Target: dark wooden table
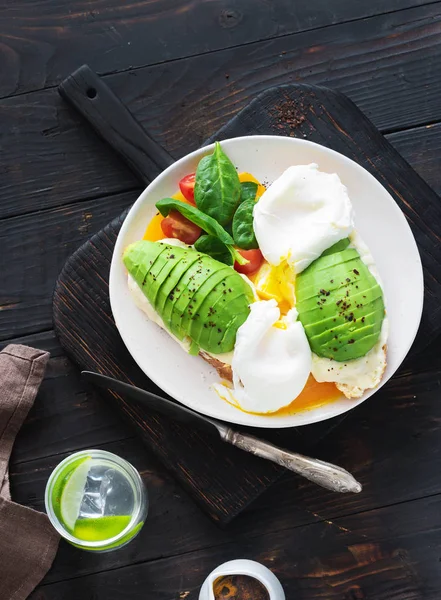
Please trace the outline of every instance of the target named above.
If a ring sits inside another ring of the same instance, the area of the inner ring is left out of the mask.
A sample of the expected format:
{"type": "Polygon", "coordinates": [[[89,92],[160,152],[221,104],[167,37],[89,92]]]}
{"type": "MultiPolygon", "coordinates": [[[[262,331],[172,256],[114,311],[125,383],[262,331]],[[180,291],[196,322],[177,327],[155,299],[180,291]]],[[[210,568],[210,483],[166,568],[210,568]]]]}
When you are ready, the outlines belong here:
{"type": "Polygon", "coordinates": [[[33,345],[51,351],[48,371],[35,404],[16,442],[11,467],[13,499],[42,511],[44,486],[51,470],[68,453],[93,446],[113,451],[134,463],[149,488],[151,503],[149,518],[139,537],[121,551],[100,555],[83,553],[62,542],[55,563],[32,599],[112,599],[195,600],[204,577],[216,564],[240,556],[262,561],[279,575],[289,599],[404,600],[441,598],[441,380],[440,344],[438,340],[420,356],[410,356],[392,381],[372,399],[354,411],[318,449],[318,456],[346,466],[365,486],[362,495],[336,496],[293,476],[286,476],[224,532],[211,523],[137,440],[131,429],[80,381],[77,370],[64,355],[51,328],[51,301],[55,280],[66,258],[85,240],[133,202],[141,189],[134,177],[58,96],[56,85],[84,61],[100,73],[152,135],[177,158],[196,148],[259,92],[277,83],[302,82],[328,85],[348,94],[434,189],[441,193],[441,0],[307,0],[136,0],[0,0],[0,339],[33,345]]]}

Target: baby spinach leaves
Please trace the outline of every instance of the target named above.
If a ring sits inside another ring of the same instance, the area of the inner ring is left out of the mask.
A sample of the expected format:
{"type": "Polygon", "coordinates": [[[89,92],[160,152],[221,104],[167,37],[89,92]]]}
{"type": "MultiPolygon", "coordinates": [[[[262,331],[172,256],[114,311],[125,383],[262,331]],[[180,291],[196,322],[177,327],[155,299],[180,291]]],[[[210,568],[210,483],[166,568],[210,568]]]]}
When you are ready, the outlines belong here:
{"type": "Polygon", "coordinates": [[[206,214],[210,216],[222,225],[227,224],[232,218],[240,200],[241,190],[241,186],[236,169],[231,161],[221,148],[220,143],[216,141],[214,153],[204,157],[200,161],[196,170],[195,193],[195,201],[198,208],[206,214]]]}
{"type": "Polygon", "coordinates": [[[170,198],[166,198],[156,202],[156,207],[165,218],[171,210],[176,210],[182,214],[185,217],[200,227],[207,233],[218,238],[226,244],[233,244],[234,241],[230,234],[213,218],[192,205],[182,202],[182,201],[170,198]]]}
{"type": "Polygon", "coordinates": [[[240,203],[242,203],[249,199],[255,200],[256,195],[258,187],[258,184],[254,182],[248,182],[250,181],[246,182],[242,182],[241,185],[241,190],[240,203]]]}
{"type": "MultiPolygon", "coordinates": [[[[201,237],[210,238],[210,242],[202,242],[208,247],[215,247],[215,251],[219,253],[222,244],[222,252],[229,252],[232,262],[225,264],[233,264],[235,260],[242,265],[248,263],[248,260],[242,257],[233,247],[234,241],[230,234],[214,219],[193,206],[172,198],[166,198],[156,202],[156,207],[165,218],[171,210],[176,210],[189,220],[196,224],[209,235],[201,237]],[[214,242],[212,238],[216,239],[220,243],[213,246],[214,242]]],[[[206,250],[202,250],[196,247],[196,241],[195,248],[200,251],[211,255],[215,258],[211,253],[206,250]]],[[[220,261],[225,263],[225,260],[220,261]]]]}
{"type": "Polygon", "coordinates": [[[234,241],[237,246],[245,250],[256,249],[260,247],[255,236],[253,225],[253,212],[255,204],[256,204],[253,198],[246,200],[240,204],[234,215],[232,229],[234,241]]]}
{"type": "Polygon", "coordinates": [[[203,235],[194,243],[194,248],[199,252],[204,253],[221,262],[231,266],[234,264],[232,254],[228,246],[222,242],[219,238],[211,235],[203,235]]]}

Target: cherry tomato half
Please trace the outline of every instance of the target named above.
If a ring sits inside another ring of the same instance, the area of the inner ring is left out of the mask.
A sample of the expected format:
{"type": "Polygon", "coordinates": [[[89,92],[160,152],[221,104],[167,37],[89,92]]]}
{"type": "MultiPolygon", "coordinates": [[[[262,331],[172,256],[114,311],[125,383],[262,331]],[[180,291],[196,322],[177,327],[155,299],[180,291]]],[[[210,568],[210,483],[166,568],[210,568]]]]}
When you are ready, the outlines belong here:
{"type": "Polygon", "coordinates": [[[176,238],[189,245],[193,244],[200,236],[202,231],[200,227],[193,223],[176,210],[172,210],[166,218],[161,221],[161,227],[164,234],[167,238],[176,238]]]}
{"type": "Polygon", "coordinates": [[[180,190],[183,195],[191,204],[195,205],[194,193],[195,179],[195,172],[186,176],[180,180],[179,184],[180,190]]]}
{"type": "Polygon", "coordinates": [[[249,261],[246,265],[239,265],[236,261],[234,265],[234,269],[238,272],[247,275],[254,273],[259,269],[264,259],[262,254],[259,249],[254,249],[250,250],[238,250],[243,257],[249,261]]]}

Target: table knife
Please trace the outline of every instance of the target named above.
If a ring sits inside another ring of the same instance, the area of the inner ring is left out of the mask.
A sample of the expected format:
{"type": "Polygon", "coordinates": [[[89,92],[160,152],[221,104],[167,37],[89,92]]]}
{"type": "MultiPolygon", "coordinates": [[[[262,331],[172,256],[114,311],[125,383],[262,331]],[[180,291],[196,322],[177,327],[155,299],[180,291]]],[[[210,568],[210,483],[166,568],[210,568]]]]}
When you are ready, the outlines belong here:
{"type": "Polygon", "coordinates": [[[82,375],[85,380],[99,387],[111,390],[128,397],[147,408],[176,420],[219,435],[222,440],[259,457],[269,460],[294,472],[323,487],[336,492],[344,493],[351,492],[356,493],[361,492],[362,486],[350,473],[341,467],[280,448],[256,437],[236,431],[223,422],[200,414],[181,405],[152,393],[108,376],[88,371],[82,371],[82,375]]]}

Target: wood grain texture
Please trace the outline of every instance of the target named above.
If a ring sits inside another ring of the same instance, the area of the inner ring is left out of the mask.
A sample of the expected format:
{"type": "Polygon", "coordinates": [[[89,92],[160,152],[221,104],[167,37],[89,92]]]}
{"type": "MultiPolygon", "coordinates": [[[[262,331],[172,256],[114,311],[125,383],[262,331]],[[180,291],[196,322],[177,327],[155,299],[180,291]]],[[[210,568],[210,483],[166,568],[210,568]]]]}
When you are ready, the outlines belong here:
{"type": "MultiPolygon", "coordinates": [[[[393,149],[355,106],[342,95],[323,88],[304,86],[284,86],[269,90],[257,98],[214,136],[219,139],[244,135],[281,133],[303,138],[306,133],[310,139],[328,146],[352,158],[373,173],[393,195],[413,226],[426,271],[426,285],[427,291],[420,345],[426,344],[441,332],[441,318],[437,298],[440,291],[441,259],[438,249],[438,238],[432,227],[441,222],[441,208],[437,197],[393,149]],[[282,107],[288,103],[295,116],[287,122],[282,107]],[[433,215],[426,224],[419,215],[422,210],[433,215]]],[[[87,243],[69,260],[58,281],[54,297],[54,323],[62,345],[80,368],[98,371],[149,389],[153,386],[133,363],[123,345],[115,328],[109,305],[107,275],[113,249],[122,219],[117,219],[87,243]]],[[[172,429],[165,418],[151,418],[141,409],[119,398],[117,404],[126,416],[132,421],[144,440],[215,520],[226,523],[240,512],[280,475],[280,470],[230,448],[176,425],[172,429]],[[215,464],[219,456],[223,456],[222,467],[215,464]],[[208,444],[213,454],[204,451],[204,444],[208,444]]],[[[302,438],[291,432],[276,431],[269,435],[279,446],[298,447],[307,439],[313,440],[319,430],[315,427],[300,428],[302,438]]],[[[322,436],[333,423],[326,422],[322,436]]]]}
{"type": "MultiPolygon", "coordinates": [[[[288,530],[286,541],[288,552],[299,543],[298,530],[313,523],[328,523],[337,520],[345,528],[347,517],[355,513],[363,514],[382,507],[441,493],[441,484],[438,474],[441,466],[441,408],[437,396],[441,371],[441,356],[438,341],[417,359],[408,360],[389,386],[348,416],[334,436],[330,436],[316,448],[320,457],[338,462],[351,470],[363,483],[363,493],[355,496],[338,496],[289,474],[277,482],[224,531],[220,530],[205,517],[172,477],[162,469],[136,438],[102,446],[126,458],[140,470],[150,494],[150,510],[147,523],[140,537],[119,552],[96,557],[88,556],[86,561],[80,558],[85,556],[66,544],[62,544],[53,568],[45,579],[46,583],[128,566],[135,556],[138,563],[174,556],[178,547],[181,554],[204,548],[221,548],[224,544],[242,543],[258,532],[265,539],[274,532],[288,530]]],[[[65,455],[57,455],[12,465],[11,474],[13,499],[42,511],[44,486],[51,471],[65,455]]],[[[106,416],[102,404],[97,407],[97,416],[106,416]]],[[[62,382],[58,380],[59,394],[63,393],[62,382]]]]}
{"type": "Polygon", "coordinates": [[[439,158],[441,154],[441,123],[416,128],[412,128],[408,130],[394,133],[387,136],[388,140],[412,166],[415,170],[432,188],[439,195],[441,195],[441,172],[439,158]]]}
{"type": "MultiPolygon", "coordinates": [[[[305,33],[186,59],[106,77],[106,81],[153,138],[177,158],[198,147],[260,92],[273,85],[300,82],[327,85],[348,94],[380,129],[388,131],[435,121],[441,118],[441,82],[438,76],[441,66],[441,4],[436,4],[319,30],[312,36],[305,33]]],[[[0,174],[2,181],[0,192],[0,217],[21,214],[29,211],[132,189],[138,185],[135,179],[73,111],[64,103],[55,90],[49,90],[0,101],[0,174]]]]}
{"type": "Polygon", "coordinates": [[[49,3],[42,0],[1,0],[0,5],[0,63],[2,67],[2,77],[0,81],[0,97],[54,85],[83,63],[89,63],[94,70],[103,74],[203,53],[223,48],[366,17],[405,8],[427,4],[431,0],[373,0],[368,3],[357,0],[349,3],[344,0],[334,0],[332,7],[324,6],[321,0],[294,3],[289,0],[279,0],[275,3],[262,0],[217,0],[213,1],[167,0],[141,0],[129,3],[122,3],[115,0],[81,0],[73,4],[65,0],[55,0],[49,3]]]}
{"type": "MultiPolygon", "coordinates": [[[[46,373],[33,406],[19,433],[14,448],[13,465],[63,453],[71,452],[97,444],[102,444],[122,439],[133,437],[133,431],[123,423],[113,411],[108,411],[101,397],[83,383],[79,377],[78,370],[65,355],[53,331],[13,339],[13,343],[20,343],[50,352],[50,359],[47,366],[46,373]]],[[[25,503],[25,499],[20,500],[25,503]]]]}
{"type": "Polygon", "coordinates": [[[1,317],[0,322],[0,340],[49,329],[52,325],[51,303],[53,290],[56,278],[68,256],[88,238],[103,227],[107,222],[133,203],[137,194],[127,192],[104,199],[86,202],[43,211],[22,217],[12,218],[0,221],[0,270],[2,274],[2,284],[0,292],[1,317]]]}
{"type": "Polygon", "coordinates": [[[73,599],[84,596],[98,600],[135,599],[148,592],[157,600],[184,599],[197,600],[200,587],[206,576],[219,564],[237,556],[251,557],[271,568],[280,579],[288,600],[362,600],[370,598],[377,600],[438,600],[441,581],[439,565],[440,530],[432,525],[439,522],[441,508],[441,496],[436,496],[399,505],[297,528],[262,535],[257,527],[245,537],[236,539],[228,544],[182,555],[133,565],[85,577],[80,577],[59,583],[44,585],[29,598],[33,600],[73,599]]]}

